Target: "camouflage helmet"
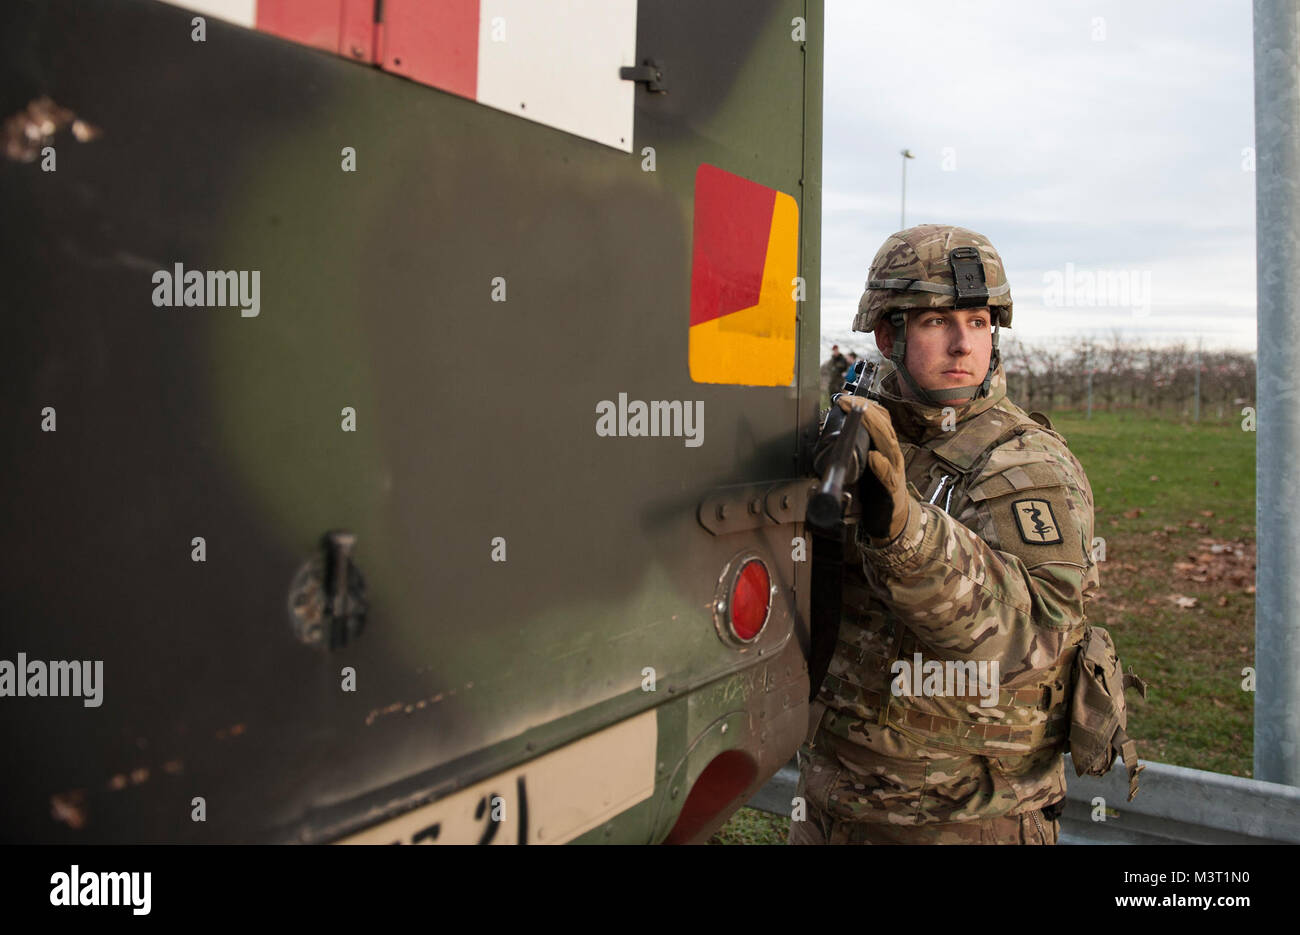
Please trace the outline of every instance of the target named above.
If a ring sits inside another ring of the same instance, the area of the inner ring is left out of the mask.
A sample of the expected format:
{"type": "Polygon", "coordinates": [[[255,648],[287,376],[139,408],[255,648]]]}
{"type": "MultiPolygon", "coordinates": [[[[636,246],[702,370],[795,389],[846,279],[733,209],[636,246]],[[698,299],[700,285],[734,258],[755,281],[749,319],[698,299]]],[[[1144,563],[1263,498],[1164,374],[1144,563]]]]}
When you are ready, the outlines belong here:
{"type": "Polygon", "coordinates": [[[888,236],[872,262],[853,328],[857,331],[873,332],[889,311],[928,308],[989,307],[995,323],[1003,327],[1011,327],[1012,301],[1002,262],[997,251],[984,236],[968,229],[946,225],[927,224],[912,227],[888,236]],[[954,289],[954,269],[958,270],[963,286],[961,290],[954,289]]]}

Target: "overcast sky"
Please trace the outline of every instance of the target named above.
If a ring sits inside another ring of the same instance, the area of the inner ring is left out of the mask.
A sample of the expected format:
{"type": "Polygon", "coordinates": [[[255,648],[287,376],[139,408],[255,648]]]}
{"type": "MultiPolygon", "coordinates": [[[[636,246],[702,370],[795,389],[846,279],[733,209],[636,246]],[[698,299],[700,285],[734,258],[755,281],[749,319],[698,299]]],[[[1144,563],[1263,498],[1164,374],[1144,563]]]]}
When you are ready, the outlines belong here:
{"type": "Polygon", "coordinates": [[[1204,341],[1205,346],[1255,350],[1254,182],[1253,147],[1252,18],[1250,0],[1145,0],[1141,2],[1010,0],[826,0],[822,313],[824,343],[867,345],[871,338],[849,330],[870,262],[885,237],[899,229],[901,148],[908,147],[906,224],[950,223],[974,229],[991,239],[1006,264],[1014,302],[1013,337],[1048,344],[1088,331],[1105,338],[1118,328],[1133,342],[1204,341]],[[1090,301],[1086,281],[1101,271],[1111,283],[1090,301]]]}

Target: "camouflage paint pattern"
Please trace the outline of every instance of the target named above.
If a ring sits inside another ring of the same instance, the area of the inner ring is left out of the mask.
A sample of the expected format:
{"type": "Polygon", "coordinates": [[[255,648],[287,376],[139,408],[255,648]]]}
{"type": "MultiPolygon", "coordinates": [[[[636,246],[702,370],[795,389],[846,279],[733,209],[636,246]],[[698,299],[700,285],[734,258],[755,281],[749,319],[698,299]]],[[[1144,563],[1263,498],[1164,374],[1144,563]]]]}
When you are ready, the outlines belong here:
{"type": "Polygon", "coordinates": [[[0,4],[0,84],[12,93],[7,115],[47,93],[105,131],[93,146],[58,146],[58,173],[7,161],[0,165],[0,204],[13,236],[2,251],[9,307],[40,310],[8,321],[0,451],[14,495],[0,530],[5,606],[0,657],[102,659],[108,686],[101,710],[21,698],[0,706],[0,743],[23,768],[6,775],[0,841],[60,844],[330,841],[496,777],[650,710],[657,716],[655,794],[592,828],[585,840],[618,843],[704,838],[792,756],[806,734],[808,688],[798,630],[807,614],[811,564],[790,559],[797,521],[716,536],[698,521],[698,505],[717,488],[785,482],[806,468],[817,424],[823,15],[820,0],[646,0],[638,5],[637,58],[665,59],[671,94],[635,89],[635,156],[306,46],[208,18],[206,45],[189,42],[191,12],[165,3],[10,0],[0,4]],[[744,388],[693,383],[687,365],[695,174],[707,162],[800,199],[800,385],[744,388]],[[289,601],[297,571],[323,556],[324,532],[350,531],[371,607],[362,637],[328,654],[295,639],[289,601]],[[743,649],[718,638],[713,603],[722,571],[745,550],[766,556],[778,592],[766,630],[743,649]],[[262,313],[152,306],[152,272],[183,260],[186,269],[260,269],[262,313]],[[595,404],[625,391],[634,399],[702,401],[709,422],[701,448],[670,438],[603,438],[594,431],[595,404]],[[226,806],[219,821],[189,821],[190,789],[226,806]],[[510,405],[507,372],[527,382],[527,406],[510,405]],[[485,352],[505,394],[482,394],[485,352]],[[58,407],[59,433],[38,433],[45,405],[58,407]],[[357,146],[359,172],[341,172],[342,145],[357,146]],[[721,756],[728,770],[686,809],[721,756]],[[340,691],[342,667],[356,667],[358,692],[340,691]],[[509,279],[509,303],[490,297],[494,276],[509,279]],[[192,536],[206,537],[207,561],[190,561],[192,536]],[[508,541],[508,563],[489,557],[495,536],[508,541]],[[357,431],[340,431],[342,407],[355,408],[357,431]],[[644,146],[657,152],[657,171],[642,171],[644,146]],[[657,690],[643,690],[644,667],[656,669],[657,690]]]}

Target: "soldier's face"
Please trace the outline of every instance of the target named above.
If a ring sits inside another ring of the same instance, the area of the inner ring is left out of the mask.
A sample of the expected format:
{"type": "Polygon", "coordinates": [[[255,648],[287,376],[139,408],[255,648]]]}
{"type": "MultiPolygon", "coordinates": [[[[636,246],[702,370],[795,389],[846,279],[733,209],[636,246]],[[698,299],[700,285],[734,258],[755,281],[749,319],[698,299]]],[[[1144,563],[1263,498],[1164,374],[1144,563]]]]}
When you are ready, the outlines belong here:
{"type": "MultiPolygon", "coordinates": [[[[992,351],[991,318],[988,307],[965,309],[933,309],[915,310],[908,313],[905,361],[909,371],[918,384],[928,390],[947,389],[975,384],[982,380],[988,369],[992,351]]],[[[886,357],[892,352],[892,329],[880,328],[875,332],[878,346],[886,357]]],[[[907,384],[902,382],[903,391],[907,392],[907,384]]]]}

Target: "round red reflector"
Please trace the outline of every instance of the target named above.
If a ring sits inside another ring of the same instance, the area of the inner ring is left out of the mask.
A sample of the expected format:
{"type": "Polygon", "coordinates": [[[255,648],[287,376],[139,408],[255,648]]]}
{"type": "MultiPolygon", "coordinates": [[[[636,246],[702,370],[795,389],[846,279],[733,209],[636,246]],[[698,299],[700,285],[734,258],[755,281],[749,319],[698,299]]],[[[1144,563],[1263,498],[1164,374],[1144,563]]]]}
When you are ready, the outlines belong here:
{"type": "Polygon", "coordinates": [[[767,619],[770,601],[770,580],[767,570],[761,561],[756,559],[746,562],[737,577],[730,600],[731,613],[730,626],[740,640],[751,640],[758,634],[767,619]]]}

